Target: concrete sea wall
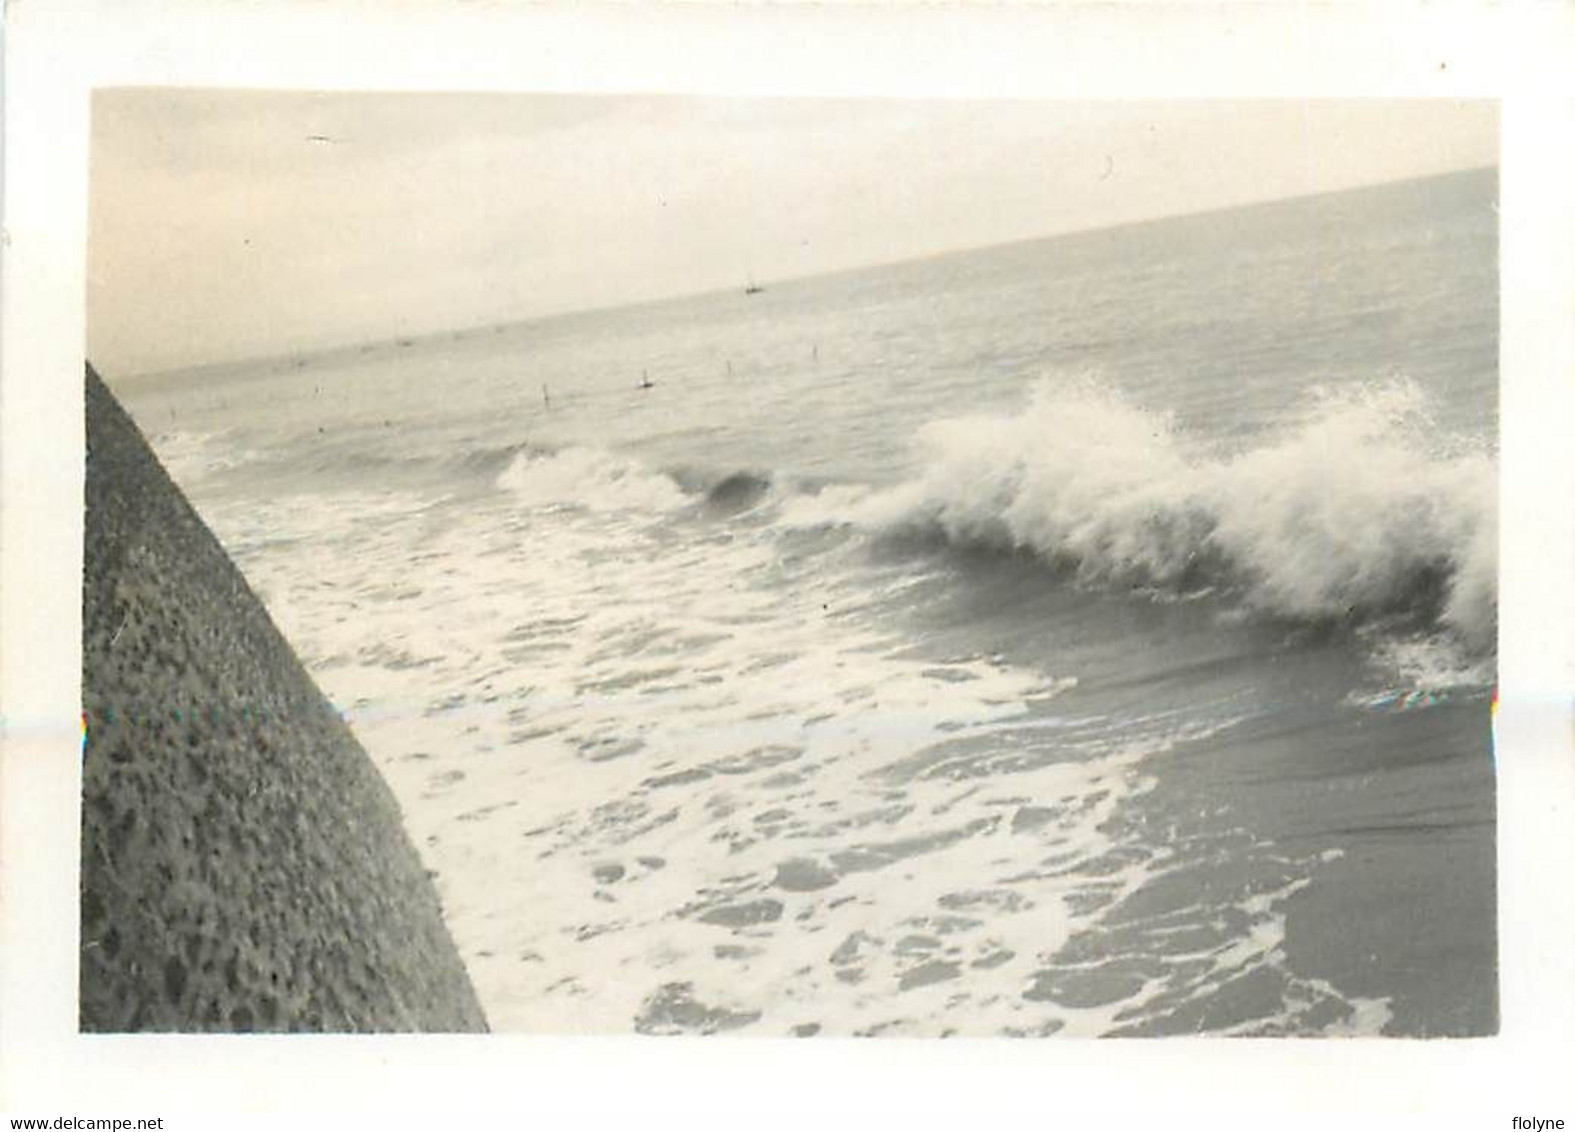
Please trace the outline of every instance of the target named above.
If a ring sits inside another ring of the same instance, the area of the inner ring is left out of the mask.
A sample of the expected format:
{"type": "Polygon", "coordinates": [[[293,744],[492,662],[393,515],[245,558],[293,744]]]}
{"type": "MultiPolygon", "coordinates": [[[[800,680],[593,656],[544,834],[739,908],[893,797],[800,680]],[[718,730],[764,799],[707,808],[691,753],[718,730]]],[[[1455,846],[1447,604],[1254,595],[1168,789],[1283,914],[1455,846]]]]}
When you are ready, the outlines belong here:
{"type": "Polygon", "coordinates": [[[83,703],[87,726],[83,771],[80,1025],[90,1031],[479,1031],[486,1022],[443,920],[436,893],[401,824],[397,803],[371,761],[303,668],[222,548],[164,471],[135,426],[89,366],[84,578],[83,703]]]}

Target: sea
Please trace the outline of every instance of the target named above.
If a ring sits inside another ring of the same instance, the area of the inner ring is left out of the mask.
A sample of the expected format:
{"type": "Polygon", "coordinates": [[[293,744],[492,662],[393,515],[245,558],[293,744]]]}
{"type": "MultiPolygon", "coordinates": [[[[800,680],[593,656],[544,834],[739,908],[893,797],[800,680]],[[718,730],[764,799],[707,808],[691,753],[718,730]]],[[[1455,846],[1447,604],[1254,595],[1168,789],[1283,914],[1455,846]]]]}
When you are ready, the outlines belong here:
{"type": "Polygon", "coordinates": [[[1482,170],[999,246],[726,292],[126,379],[115,389],[394,790],[493,1030],[555,1034],[903,1035],[1461,1035],[1497,1029],[1492,720],[1497,619],[1497,172],[1482,170]]]}

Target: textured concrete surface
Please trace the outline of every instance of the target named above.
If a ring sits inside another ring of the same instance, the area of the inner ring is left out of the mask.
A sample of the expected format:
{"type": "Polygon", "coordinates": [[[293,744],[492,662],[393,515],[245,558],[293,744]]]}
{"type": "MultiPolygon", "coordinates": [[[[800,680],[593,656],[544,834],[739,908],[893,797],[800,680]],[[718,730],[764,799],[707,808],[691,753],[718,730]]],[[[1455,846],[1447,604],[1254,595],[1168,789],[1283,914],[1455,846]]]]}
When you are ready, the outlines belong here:
{"type": "Polygon", "coordinates": [[[83,690],[87,726],[82,829],[80,1024],[89,1031],[451,1031],[485,1029],[484,1017],[441,917],[437,895],[402,827],[396,800],[350,732],[311,680],[218,543],[161,468],[133,423],[88,368],[83,690]]]}

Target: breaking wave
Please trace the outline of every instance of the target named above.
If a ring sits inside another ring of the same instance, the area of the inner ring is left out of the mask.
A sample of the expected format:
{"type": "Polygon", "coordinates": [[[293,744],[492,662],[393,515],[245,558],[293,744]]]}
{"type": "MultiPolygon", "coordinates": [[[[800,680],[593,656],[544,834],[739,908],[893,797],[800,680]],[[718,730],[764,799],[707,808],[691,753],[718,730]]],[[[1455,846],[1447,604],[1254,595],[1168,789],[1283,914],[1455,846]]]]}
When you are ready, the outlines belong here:
{"type": "Polygon", "coordinates": [[[1031,553],[1083,583],[1191,594],[1209,590],[1273,617],[1370,622],[1393,614],[1442,629],[1477,656],[1491,653],[1496,631],[1497,549],[1497,467],[1487,448],[1444,439],[1416,386],[1403,380],[1316,395],[1289,425],[1253,447],[1227,451],[1184,433],[1170,415],[1144,408],[1104,384],[1042,382],[1017,413],[968,415],[931,421],[915,437],[918,473],[894,486],[816,482],[777,469],[652,467],[632,456],[585,445],[556,449],[520,442],[415,452],[322,448],[305,453],[239,450],[235,438],[171,433],[160,438],[165,460],[210,474],[270,459],[293,472],[396,484],[485,485],[510,492],[522,505],[602,512],[689,513],[717,519],[756,514],[791,528],[852,528],[872,535],[935,537],[955,546],[1031,553]]]}
{"type": "Polygon", "coordinates": [[[496,478],[497,487],[510,491],[520,503],[533,506],[573,507],[593,511],[665,512],[690,502],[690,497],[670,476],[651,470],[634,459],[596,448],[573,447],[554,452],[530,452],[518,454],[496,478]]]}
{"type": "Polygon", "coordinates": [[[1041,382],[1021,414],[964,416],[931,422],[918,435],[924,470],[912,480],[884,490],[834,486],[790,504],[785,519],[797,525],[848,524],[876,533],[937,532],[951,543],[1030,551],[1090,582],[1188,588],[1225,587],[1258,611],[1299,619],[1360,618],[1399,612],[1435,618],[1473,650],[1491,650],[1496,626],[1497,473],[1494,458],[1482,449],[1442,449],[1416,386],[1401,381],[1316,397],[1297,425],[1261,447],[1222,455],[1183,435],[1168,415],[1145,410],[1105,387],[1087,381],[1070,388],[1041,382]]]}

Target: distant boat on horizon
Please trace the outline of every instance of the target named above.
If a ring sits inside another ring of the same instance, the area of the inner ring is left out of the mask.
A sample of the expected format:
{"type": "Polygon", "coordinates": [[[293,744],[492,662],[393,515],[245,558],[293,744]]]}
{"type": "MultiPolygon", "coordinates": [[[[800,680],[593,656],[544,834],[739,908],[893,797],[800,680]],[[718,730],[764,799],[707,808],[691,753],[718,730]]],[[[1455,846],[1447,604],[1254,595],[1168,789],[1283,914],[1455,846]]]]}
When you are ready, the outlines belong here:
{"type": "Polygon", "coordinates": [[[752,275],[750,276],[743,293],[746,295],[754,295],[762,292],[765,288],[756,282],[752,275]]]}

